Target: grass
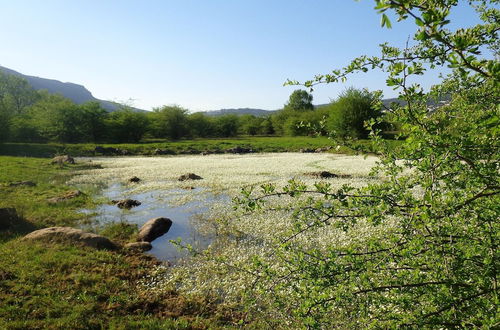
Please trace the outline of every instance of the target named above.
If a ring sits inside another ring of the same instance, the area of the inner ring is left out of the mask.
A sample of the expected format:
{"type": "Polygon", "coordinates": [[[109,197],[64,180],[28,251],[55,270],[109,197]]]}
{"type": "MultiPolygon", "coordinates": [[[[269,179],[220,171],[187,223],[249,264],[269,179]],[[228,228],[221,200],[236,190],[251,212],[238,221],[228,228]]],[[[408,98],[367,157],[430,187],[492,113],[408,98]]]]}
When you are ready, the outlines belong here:
{"type": "MultiPolygon", "coordinates": [[[[49,143],[45,144],[27,143],[6,143],[0,144],[0,155],[42,157],[51,157],[62,154],[69,154],[73,156],[93,156],[95,146],[100,145],[106,147],[112,147],[126,150],[133,155],[150,155],[154,154],[155,149],[168,149],[178,154],[189,153],[200,153],[204,151],[217,151],[222,152],[230,148],[238,146],[250,148],[257,152],[295,152],[305,148],[309,148],[313,149],[330,146],[336,146],[333,141],[325,137],[238,137],[240,138],[216,139],[200,139],[158,142],[160,141],[146,141],[142,143],[128,144],[71,144],[49,143]]],[[[343,146],[334,149],[338,153],[354,153],[353,149],[343,146]]],[[[366,140],[360,140],[355,143],[356,146],[366,148],[370,145],[370,141],[366,140]]],[[[399,141],[388,141],[392,144],[397,144],[399,141]]]]}
{"type": "MultiPolygon", "coordinates": [[[[94,202],[89,193],[61,203],[49,204],[46,199],[61,195],[73,189],[64,184],[76,171],[86,168],[90,165],[51,165],[48,158],[28,158],[0,156],[0,208],[15,208],[21,217],[17,223],[8,230],[0,230],[0,329],[33,329],[37,328],[72,329],[107,328],[124,329],[137,328],[160,329],[170,328],[183,329],[217,328],[230,325],[237,320],[237,316],[205,301],[186,298],[169,289],[153,293],[140,286],[140,280],[151,273],[159,263],[154,259],[144,255],[121,252],[101,251],[81,247],[24,241],[19,238],[28,232],[39,228],[56,225],[67,226],[78,226],[89,220],[87,215],[76,213],[78,209],[91,207],[94,202]],[[10,182],[31,181],[37,185],[11,187],[10,182]]],[[[127,241],[137,231],[135,227],[122,224],[102,228],[103,232],[120,241],[127,241]]]]}
{"type": "Polygon", "coordinates": [[[139,328],[204,328],[217,325],[216,314],[202,301],[190,301],[178,295],[173,291],[163,291],[158,294],[144,293],[136,282],[148,274],[156,262],[143,256],[131,256],[118,253],[57,245],[46,245],[14,240],[0,246],[0,329],[23,329],[46,328],[69,329],[110,328],[131,328],[135,325],[139,328]],[[209,315],[215,320],[207,320],[209,315]]]}
{"type": "Polygon", "coordinates": [[[60,166],[51,164],[49,159],[39,158],[27,158],[0,156],[0,208],[15,208],[18,214],[23,220],[16,230],[9,232],[0,232],[0,241],[12,236],[18,236],[30,230],[50,226],[71,226],[77,223],[81,224],[90,221],[90,216],[74,212],[76,209],[87,208],[94,206],[93,198],[85,193],[75,198],[59,203],[53,204],[49,203],[48,199],[60,196],[74,189],[63,183],[77,170],[90,168],[90,164],[80,165],[68,165],[60,166]],[[10,186],[11,183],[21,182],[22,181],[32,181],[37,186],[10,186]]]}

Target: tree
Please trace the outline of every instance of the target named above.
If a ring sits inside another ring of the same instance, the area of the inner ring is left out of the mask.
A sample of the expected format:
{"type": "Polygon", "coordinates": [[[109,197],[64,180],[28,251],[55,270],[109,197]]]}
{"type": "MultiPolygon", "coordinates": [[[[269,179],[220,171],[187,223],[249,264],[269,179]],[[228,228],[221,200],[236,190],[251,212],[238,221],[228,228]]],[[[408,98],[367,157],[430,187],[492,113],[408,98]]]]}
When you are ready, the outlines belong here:
{"type": "Polygon", "coordinates": [[[82,114],[76,104],[70,100],[60,95],[46,93],[41,93],[41,99],[29,109],[29,120],[26,122],[34,124],[41,137],[45,140],[61,142],[80,142],[84,141],[84,134],[82,125],[83,121],[82,114]]]}
{"type": "Polygon", "coordinates": [[[214,119],[215,125],[215,132],[216,136],[221,137],[232,137],[237,135],[238,131],[239,124],[238,117],[232,114],[228,114],[226,115],[219,116],[214,119]]]}
{"type": "Polygon", "coordinates": [[[195,137],[207,137],[214,136],[216,128],[213,120],[209,117],[203,113],[198,112],[188,116],[188,125],[190,129],[190,134],[195,137]]]}
{"type": "Polygon", "coordinates": [[[147,131],[148,130],[149,122],[148,118],[145,113],[132,111],[129,107],[124,107],[117,111],[110,113],[106,120],[106,125],[108,129],[108,138],[116,142],[139,142],[147,131]]]}
{"type": "Polygon", "coordinates": [[[188,124],[187,110],[177,106],[165,106],[158,109],[154,109],[153,113],[150,113],[152,130],[155,137],[167,138],[175,140],[186,137],[190,134],[188,124]]]}
{"type": "Polygon", "coordinates": [[[284,108],[285,111],[295,111],[299,112],[310,111],[314,109],[312,102],[313,100],[313,96],[305,90],[295,90],[290,96],[288,101],[284,108]]]}
{"type": "Polygon", "coordinates": [[[339,138],[344,139],[348,137],[355,138],[366,138],[370,130],[365,126],[365,122],[371,119],[374,119],[380,116],[380,111],[374,109],[375,95],[365,90],[356,89],[351,87],[347,89],[333,102],[329,105],[330,113],[328,123],[328,128],[333,136],[339,138]]]}
{"type": "Polygon", "coordinates": [[[25,79],[12,75],[0,72],[0,141],[6,140],[10,137],[11,123],[14,117],[17,116],[23,115],[28,107],[37,101],[38,95],[36,91],[31,88],[25,79]]]}
{"type": "Polygon", "coordinates": [[[415,21],[414,45],[400,49],[383,44],[381,56],[356,58],[344,68],[302,83],[306,87],[343,81],[352,73],[377,68],[387,73],[387,84],[399,90],[404,103],[387,108],[381,118],[370,120],[372,140],[380,153],[379,179],[361,188],[345,185],[338,189],[326,182],[319,182],[312,188],[292,179],[285,188],[266,183],[258,189],[246,188],[238,201],[244,213],[290,215],[290,229],[283,235],[274,234],[271,239],[255,238],[240,231],[238,244],[250,244],[253,238],[257,247],[250,264],[219,262],[234,279],[234,269],[240,269],[243,278],[248,278],[247,305],[253,313],[264,313],[270,319],[303,328],[427,328],[498,327],[498,272],[500,268],[499,230],[500,224],[500,145],[499,126],[500,64],[497,57],[500,11],[495,0],[470,1],[482,22],[473,26],[451,30],[451,14],[459,2],[450,0],[402,0],[396,1],[376,0],[376,10],[382,14],[382,26],[391,27],[387,12],[393,12],[398,19],[415,21]],[[427,94],[418,84],[409,84],[410,78],[445,64],[454,72],[427,94]],[[402,132],[407,138],[398,149],[387,148],[375,125],[383,121],[400,123],[402,132]],[[321,241],[321,233],[332,230],[347,238],[336,245],[321,241]],[[446,94],[450,102],[439,108],[428,108],[429,99],[442,99],[446,94]],[[268,204],[282,196],[290,196],[293,202],[285,205],[282,199],[276,204],[268,204]]]}

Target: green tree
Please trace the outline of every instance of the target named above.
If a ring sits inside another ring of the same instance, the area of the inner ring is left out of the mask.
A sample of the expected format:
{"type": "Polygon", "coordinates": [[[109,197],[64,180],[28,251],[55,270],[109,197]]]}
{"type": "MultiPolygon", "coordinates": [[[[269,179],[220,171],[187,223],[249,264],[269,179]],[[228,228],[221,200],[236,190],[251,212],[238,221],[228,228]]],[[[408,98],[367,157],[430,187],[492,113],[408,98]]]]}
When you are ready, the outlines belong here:
{"type": "Polygon", "coordinates": [[[286,195],[296,199],[288,207],[293,209],[290,230],[286,235],[257,243],[272,251],[254,256],[251,265],[229,265],[241,268],[245,275],[254,274],[249,297],[253,313],[263,312],[275,319],[282,319],[301,328],[470,328],[498,328],[498,293],[500,205],[500,132],[499,128],[500,62],[489,50],[498,51],[499,12],[497,0],[470,1],[480,20],[475,26],[452,29],[450,18],[459,1],[439,0],[402,0],[396,1],[376,0],[376,9],[382,16],[382,26],[392,26],[386,13],[391,12],[400,20],[412,20],[416,25],[414,44],[403,49],[382,45],[382,56],[357,58],[344,68],[305,82],[304,86],[343,81],[352,73],[377,68],[388,73],[387,84],[399,90],[403,104],[391,106],[379,120],[369,120],[372,128],[383,120],[400,123],[402,132],[407,138],[399,149],[389,149],[376,130],[372,130],[373,140],[380,153],[379,178],[361,189],[346,185],[337,190],[323,181],[310,188],[295,180],[282,189],[270,184],[262,185],[260,194],[246,188],[240,200],[245,212],[281,212],[288,210],[282,202],[279,209],[266,208],[266,200],[286,195]],[[408,84],[426,71],[445,65],[451,67],[454,72],[427,94],[418,83],[408,84]],[[349,239],[340,244],[326,244],[316,240],[326,228],[334,228],[349,239]],[[449,103],[439,108],[428,108],[429,99],[440,99],[449,96],[449,103]],[[302,245],[304,235],[312,242],[302,245]]]}
{"type": "Polygon", "coordinates": [[[29,126],[33,124],[43,139],[51,141],[66,142],[81,142],[85,140],[85,134],[82,126],[83,118],[78,106],[70,100],[60,95],[46,93],[41,93],[41,99],[30,108],[29,113],[30,120],[26,122],[29,126]]]}
{"type": "Polygon", "coordinates": [[[290,96],[288,101],[285,105],[284,108],[285,111],[295,111],[299,112],[310,111],[314,109],[312,102],[313,100],[313,96],[305,90],[295,90],[290,96]]]}
{"type": "Polygon", "coordinates": [[[232,137],[238,134],[239,123],[238,116],[231,114],[225,114],[227,115],[218,116],[214,118],[215,130],[215,134],[219,137],[232,137]]]}
{"type": "Polygon", "coordinates": [[[241,115],[243,116],[239,116],[239,126],[240,132],[238,133],[245,135],[250,135],[254,136],[258,134],[260,134],[260,126],[261,124],[264,120],[264,118],[253,116],[255,115],[241,115]]]}
{"type": "Polygon", "coordinates": [[[329,106],[330,113],[327,125],[333,136],[344,139],[348,137],[355,138],[366,138],[370,130],[365,126],[365,122],[371,119],[379,118],[380,114],[379,110],[374,109],[375,95],[365,90],[356,89],[351,87],[346,90],[334,101],[329,106]]]}
{"type": "Polygon", "coordinates": [[[192,114],[188,116],[188,124],[190,131],[191,136],[198,137],[207,137],[214,136],[216,131],[214,120],[203,113],[198,112],[192,114]]]}
{"type": "Polygon", "coordinates": [[[10,139],[11,123],[15,116],[19,116],[23,115],[28,107],[37,101],[38,95],[36,91],[31,88],[26,80],[20,77],[0,72],[0,141],[10,139]]]}
{"type": "Polygon", "coordinates": [[[190,133],[188,125],[188,111],[178,106],[163,106],[162,108],[156,109],[150,115],[150,119],[153,135],[156,137],[167,138],[175,140],[179,139],[183,137],[187,137],[190,133]]]}
{"type": "Polygon", "coordinates": [[[147,115],[141,112],[135,112],[127,107],[120,108],[120,110],[110,113],[106,120],[106,125],[108,132],[108,139],[109,139],[115,142],[139,142],[148,130],[149,122],[147,115]]]}
{"type": "Polygon", "coordinates": [[[106,123],[105,123],[108,113],[101,106],[98,102],[88,102],[79,106],[79,111],[81,112],[82,120],[81,124],[82,128],[81,130],[83,135],[82,139],[87,142],[89,141],[94,142],[105,141],[107,132],[106,129],[106,123]]]}

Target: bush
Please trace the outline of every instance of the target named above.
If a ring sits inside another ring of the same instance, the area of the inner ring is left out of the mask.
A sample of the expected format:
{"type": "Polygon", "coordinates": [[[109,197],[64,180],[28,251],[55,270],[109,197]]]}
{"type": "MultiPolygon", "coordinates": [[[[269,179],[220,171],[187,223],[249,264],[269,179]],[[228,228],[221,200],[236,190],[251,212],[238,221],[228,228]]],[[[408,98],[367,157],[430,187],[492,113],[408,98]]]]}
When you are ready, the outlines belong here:
{"type": "Polygon", "coordinates": [[[327,127],[333,136],[344,139],[349,137],[352,138],[368,138],[369,129],[365,126],[365,122],[369,120],[380,116],[380,112],[374,109],[374,103],[375,99],[374,95],[366,90],[360,90],[351,87],[346,90],[333,102],[328,106],[330,113],[327,127]]]}

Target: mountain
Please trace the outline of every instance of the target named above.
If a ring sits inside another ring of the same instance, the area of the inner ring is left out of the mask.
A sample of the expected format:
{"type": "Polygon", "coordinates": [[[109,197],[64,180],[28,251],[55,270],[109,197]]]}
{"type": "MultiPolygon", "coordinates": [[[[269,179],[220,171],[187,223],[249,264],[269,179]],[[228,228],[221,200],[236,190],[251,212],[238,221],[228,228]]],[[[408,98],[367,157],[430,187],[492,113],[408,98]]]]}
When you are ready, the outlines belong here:
{"type": "Polygon", "coordinates": [[[270,115],[276,112],[278,110],[268,110],[249,108],[239,108],[235,109],[225,109],[206,111],[202,112],[208,116],[219,116],[228,114],[243,115],[253,115],[257,117],[262,117],[270,115]]]}
{"type": "MultiPolygon", "coordinates": [[[[78,104],[80,104],[91,101],[100,103],[103,108],[109,111],[114,111],[120,108],[120,104],[114,102],[98,99],[93,96],[90,91],[85,88],[84,86],[73,83],[63,82],[57,80],[42,78],[34,76],[25,75],[8,68],[0,66],[0,71],[6,74],[18,76],[23,78],[36,90],[46,90],[50,93],[55,94],[59,94],[69,99],[78,104]]],[[[132,108],[137,111],[144,111],[144,110],[132,108]]]]}

